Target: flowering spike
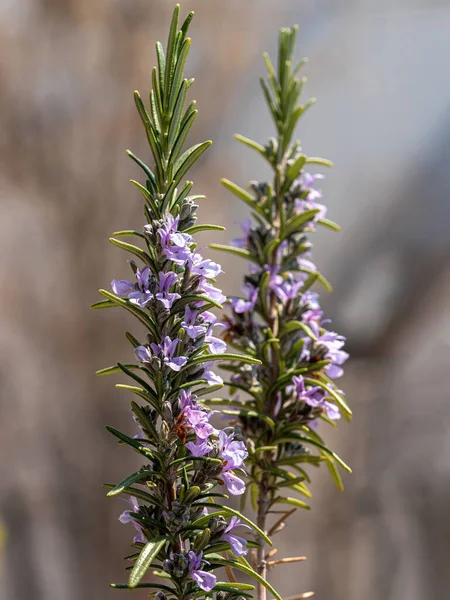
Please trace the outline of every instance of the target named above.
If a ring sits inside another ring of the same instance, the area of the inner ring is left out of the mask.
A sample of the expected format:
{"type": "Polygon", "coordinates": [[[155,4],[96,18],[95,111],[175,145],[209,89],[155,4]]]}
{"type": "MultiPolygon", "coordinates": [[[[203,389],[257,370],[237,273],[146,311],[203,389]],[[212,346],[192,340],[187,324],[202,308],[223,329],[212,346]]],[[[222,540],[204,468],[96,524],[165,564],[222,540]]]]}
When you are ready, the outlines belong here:
{"type": "MultiPolygon", "coordinates": [[[[350,419],[351,412],[334,380],[343,374],[342,366],[349,356],[343,349],[345,338],[327,328],[319,302],[319,295],[309,289],[317,281],[331,292],[331,286],[319,272],[311,260],[311,244],[307,236],[320,224],[336,230],[338,226],[326,218],[326,207],[320,203],[322,195],[316,184],[324,176],[307,172],[307,165],[332,166],[331,162],[317,157],[309,158],[292,138],[298,121],[312,102],[298,104],[305,78],[296,77],[303,61],[292,71],[296,27],[280,31],[277,69],[265,54],[268,77],[260,83],[278,134],[264,146],[237,134],[237,139],[263,156],[270,163],[274,173],[272,182],[250,182],[248,192],[227,179],[221,183],[250,208],[252,218],[242,223],[242,236],[233,240],[230,246],[211,244],[213,248],[240,256],[252,262],[245,278],[241,297],[228,297],[231,315],[224,318],[225,330],[224,341],[247,355],[261,360],[261,366],[232,362],[225,367],[233,374],[227,384],[232,392],[243,391],[247,397],[230,400],[212,399],[211,406],[224,406],[223,412],[237,419],[246,441],[251,467],[248,477],[253,505],[257,513],[257,524],[262,531],[267,531],[267,516],[281,504],[293,506],[269,530],[274,533],[281,530],[287,517],[298,508],[310,508],[303,500],[286,494],[287,489],[308,498],[312,495],[304,483],[310,479],[303,467],[308,463],[315,466],[325,461],[338,486],[343,486],[336,464],[350,472],[346,464],[328,448],[317,432],[319,421],[335,424],[342,415],[350,419]]],[[[264,539],[260,537],[256,563],[258,573],[266,580],[267,561],[264,539]]],[[[265,589],[260,582],[258,599],[265,600],[265,589]]],[[[297,559],[272,560],[270,566],[292,561],[297,559]]]]}
{"type": "MultiPolygon", "coordinates": [[[[111,238],[112,243],[131,255],[129,277],[111,281],[111,291],[101,290],[104,300],[95,304],[94,308],[121,307],[133,314],[144,328],[139,339],[127,331],[126,336],[132,346],[136,363],[121,364],[102,370],[97,374],[123,373],[132,379],[134,385],[117,385],[135,395],[131,407],[136,429],[128,435],[112,427],[107,428],[121,443],[130,447],[142,457],[143,465],[116,485],[107,485],[109,496],[121,495],[129,504],[118,520],[134,527],[133,546],[137,549],[128,584],[114,584],[119,588],[156,587],[141,581],[150,567],[157,567],[167,579],[157,592],[158,600],[210,597],[216,586],[215,564],[206,560],[218,549],[233,553],[240,559],[247,551],[247,540],[233,532],[240,524],[239,517],[267,539],[266,535],[239,513],[215,502],[216,497],[228,497],[215,488],[237,495],[244,494],[245,486],[241,473],[247,453],[245,444],[237,439],[232,428],[216,429],[211,422],[213,412],[199,399],[209,390],[218,390],[223,382],[213,369],[218,361],[239,360],[239,355],[226,353],[226,343],[214,335],[217,318],[209,309],[220,306],[225,298],[214,280],[222,271],[221,266],[198,253],[193,234],[204,229],[224,229],[214,225],[196,225],[197,196],[190,195],[192,182],[182,182],[189,170],[209,146],[209,141],[184,150],[185,141],[196,114],[193,102],[185,109],[186,91],[190,84],[182,75],[191,41],[186,36],[192,13],[178,29],[179,5],[174,12],[166,51],[157,43],[158,66],[153,71],[149,111],[137,91],[135,103],[144,127],[153,159],[152,169],[128,150],[129,155],[146,175],[146,183],[132,182],[144,198],[147,223],[141,232],[126,230],[118,232],[117,236],[133,235],[142,247],[111,238]]],[[[253,586],[236,583],[220,583],[216,591],[232,599],[253,586]]],[[[261,364],[255,357],[241,357],[247,364],[261,364]]],[[[247,568],[246,573],[258,578],[257,574],[247,568]]]]}

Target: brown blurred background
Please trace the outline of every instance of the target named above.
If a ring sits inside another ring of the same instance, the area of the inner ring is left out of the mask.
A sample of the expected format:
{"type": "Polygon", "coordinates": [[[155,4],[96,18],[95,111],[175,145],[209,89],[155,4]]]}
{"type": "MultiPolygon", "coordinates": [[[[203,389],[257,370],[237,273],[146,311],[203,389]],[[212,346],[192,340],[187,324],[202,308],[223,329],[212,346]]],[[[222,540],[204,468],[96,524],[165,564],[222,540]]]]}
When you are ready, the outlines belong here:
{"type": "MultiPolygon", "coordinates": [[[[282,25],[300,24],[298,56],[309,55],[307,95],[319,98],[300,126],[305,152],[333,159],[336,165],[323,184],[330,217],[342,224],[344,232],[316,234],[316,262],[335,286],[335,294],[323,300],[337,330],[347,335],[352,356],[343,385],[356,414],[353,423],[327,435],[354,470],[342,495],[335,490],[326,472],[314,472],[312,512],[298,514],[286,530],[280,554],[307,554],[308,562],[280,568],[272,577],[285,597],[313,588],[321,600],[416,600],[450,598],[450,407],[448,387],[450,316],[450,234],[450,79],[448,75],[450,0],[183,0],[182,10],[196,9],[189,71],[197,80],[193,93],[201,109],[192,140],[214,139],[215,143],[194,173],[197,191],[208,194],[200,210],[201,221],[227,224],[228,230],[220,242],[235,236],[246,210],[217,183],[222,175],[241,183],[267,175],[258,157],[231,140],[235,130],[263,142],[273,132],[258,87],[263,50],[275,51],[277,30],[282,25]]],[[[128,147],[144,158],[149,154],[131,97],[135,88],[147,93],[156,39],[165,39],[173,3],[166,0],[0,0],[1,239],[0,268],[0,600],[106,600],[130,593],[108,590],[108,582],[123,580],[123,561],[133,531],[116,520],[125,505],[105,498],[100,483],[122,478],[136,463],[133,454],[117,448],[103,424],[128,427],[127,398],[114,389],[114,378],[95,378],[94,370],[130,356],[123,332],[133,322],[119,311],[92,312],[88,307],[112,278],[126,275],[125,255],[106,241],[113,230],[142,225],[140,197],[127,181],[138,172],[124,152],[128,147]]],[[[236,293],[245,264],[221,258],[226,272],[220,287],[236,293]]],[[[205,245],[214,236],[202,233],[205,245]]],[[[134,599],[147,596],[136,590],[134,599]]]]}

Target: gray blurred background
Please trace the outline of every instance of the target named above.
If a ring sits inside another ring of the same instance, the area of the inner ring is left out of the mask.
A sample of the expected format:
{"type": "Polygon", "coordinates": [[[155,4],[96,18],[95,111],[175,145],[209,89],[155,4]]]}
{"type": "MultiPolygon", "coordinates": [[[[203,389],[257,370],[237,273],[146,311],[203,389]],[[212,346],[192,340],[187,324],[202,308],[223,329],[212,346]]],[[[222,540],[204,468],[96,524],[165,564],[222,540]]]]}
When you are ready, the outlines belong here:
{"type": "MultiPolygon", "coordinates": [[[[194,41],[188,72],[198,80],[192,91],[200,110],[192,141],[215,140],[194,174],[197,191],[208,195],[200,210],[201,221],[227,224],[226,235],[200,234],[204,243],[234,238],[246,210],[217,183],[222,175],[243,183],[267,176],[257,156],[231,139],[236,130],[263,143],[273,131],[258,88],[264,50],[275,52],[278,27],[299,23],[298,57],[309,56],[307,95],[319,98],[302,122],[299,132],[306,153],[331,158],[336,165],[323,184],[330,217],[343,225],[342,233],[321,232],[316,235],[315,261],[335,286],[335,293],[323,300],[337,330],[348,336],[352,357],[342,384],[356,413],[353,423],[326,434],[354,471],[341,495],[324,472],[314,472],[312,511],[295,516],[284,533],[279,555],[307,554],[308,562],[282,567],[271,576],[285,598],[312,589],[321,600],[414,600],[450,598],[450,401],[448,390],[450,315],[450,217],[449,196],[450,174],[450,0],[184,0],[182,11],[197,10],[191,33],[194,41]]],[[[165,39],[173,3],[166,0],[0,0],[0,160],[0,284],[0,600],[107,600],[131,594],[108,590],[108,582],[123,580],[123,560],[133,531],[116,521],[124,503],[105,499],[100,483],[122,478],[137,463],[134,454],[117,448],[103,424],[129,427],[127,398],[114,388],[114,378],[95,378],[94,370],[130,356],[123,332],[133,322],[119,311],[90,312],[89,304],[98,299],[97,289],[126,274],[125,255],[106,241],[113,230],[142,226],[141,198],[127,181],[138,173],[124,152],[128,147],[144,158],[149,155],[131,95],[135,87],[146,95],[156,39],[165,39]]],[[[220,286],[237,293],[245,264],[220,257],[226,273],[220,286]]],[[[135,591],[136,600],[147,594],[135,591]]]]}

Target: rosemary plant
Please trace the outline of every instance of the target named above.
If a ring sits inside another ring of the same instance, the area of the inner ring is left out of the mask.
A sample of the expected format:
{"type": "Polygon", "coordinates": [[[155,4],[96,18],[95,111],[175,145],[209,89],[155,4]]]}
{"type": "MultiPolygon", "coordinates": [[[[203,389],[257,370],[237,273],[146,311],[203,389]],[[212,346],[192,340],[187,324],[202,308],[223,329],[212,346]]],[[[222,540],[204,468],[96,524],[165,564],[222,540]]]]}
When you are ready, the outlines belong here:
{"type": "MultiPolygon", "coordinates": [[[[248,192],[226,179],[221,182],[250,208],[252,218],[242,224],[244,236],[233,241],[231,246],[211,245],[216,249],[230,252],[251,262],[249,273],[245,277],[242,298],[230,297],[231,315],[225,319],[226,329],[224,339],[246,357],[260,360],[262,364],[229,362],[225,367],[232,375],[228,383],[233,394],[242,390],[246,399],[214,400],[214,404],[225,406],[224,412],[236,418],[245,438],[248,451],[248,475],[250,494],[257,517],[257,527],[271,535],[281,530],[286,520],[298,508],[310,508],[301,497],[311,497],[307,482],[311,481],[305,466],[326,464],[340,489],[342,482],[336,464],[350,471],[346,464],[328,447],[316,429],[320,421],[335,425],[341,414],[350,419],[351,412],[334,380],[342,375],[342,365],[348,356],[343,349],[345,338],[326,328],[318,294],[310,289],[317,280],[329,291],[330,286],[311,261],[311,245],[306,235],[322,225],[338,231],[338,226],[325,218],[326,208],[318,202],[322,194],[313,185],[321,176],[306,172],[308,165],[332,166],[328,160],[306,157],[298,141],[292,141],[297,122],[313,101],[298,105],[305,79],[297,75],[305,60],[294,66],[293,57],[297,27],[280,31],[277,71],[266,54],[267,79],[261,79],[262,89],[276,128],[276,135],[264,146],[237,134],[237,139],[259,153],[273,169],[273,182],[251,182],[248,192]],[[276,512],[278,519],[269,529],[268,517],[276,512]]],[[[254,567],[263,579],[267,579],[267,569],[278,564],[299,561],[304,556],[273,560],[274,549],[268,554],[262,537],[254,558],[254,567]]],[[[258,598],[264,600],[266,591],[260,584],[258,598]]]]}
{"type": "MultiPolygon", "coordinates": [[[[152,170],[132,153],[127,153],[146,175],[145,185],[131,181],[143,196],[146,223],[142,231],[120,230],[110,242],[134,256],[129,262],[132,278],[112,281],[112,291],[100,290],[104,300],[95,304],[94,308],[123,307],[137,318],[141,326],[140,339],[126,332],[137,362],[116,365],[102,370],[97,374],[124,373],[133,380],[131,385],[116,385],[138,396],[130,405],[138,433],[126,434],[112,427],[107,428],[120,442],[136,451],[143,462],[139,468],[116,485],[107,485],[109,496],[124,495],[130,506],[120,517],[121,523],[131,523],[137,531],[132,543],[135,552],[128,556],[130,575],[127,584],[112,584],[116,588],[149,588],[158,600],[215,597],[225,600],[248,596],[254,586],[237,582],[233,575],[231,582],[217,582],[215,570],[223,566],[240,570],[265,584],[244,558],[249,543],[234,531],[239,526],[252,528],[268,543],[268,537],[247,518],[228,506],[225,491],[233,495],[243,494],[246,486],[238,474],[248,453],[244,443],[235,439],[233,429],[218,430],[210,422],[211,412],[201,400],[223,384],[214,370],[216,362],[236,359],[250,365],[260,364],[257,358],[226,353],[226,344],[212,333],[217,321],[211,308],[221,308],[222,292],[214,285],[216,276],[222,271],[219,264],[200,256],[193,235],[200,231],[223,229],[217,225],[196,225],[197,201],[204,196],[191,195],[192,181],[183,182],[189,170],[210,145],[208,141],[183,150],[188,133],[197,115],[194,101],[185,106],[188,89],[194,80],[184,79],[184,68],[191,41],[186,35],[193,13],[178,27],[179,8],[174,10],[166,51],[158,42],[156,46],[158,66],[153,69],[149,111],[136,91],[135,102],[146,133],[153,161],[152,170]],[[149,569],[161,582],[141,582],[149,569]],[[122,236],[137,237],[139,246],[121,241],[122,236]]],[[[281,600],[274,590],[266,584],[275,597],[281,600]]]]}

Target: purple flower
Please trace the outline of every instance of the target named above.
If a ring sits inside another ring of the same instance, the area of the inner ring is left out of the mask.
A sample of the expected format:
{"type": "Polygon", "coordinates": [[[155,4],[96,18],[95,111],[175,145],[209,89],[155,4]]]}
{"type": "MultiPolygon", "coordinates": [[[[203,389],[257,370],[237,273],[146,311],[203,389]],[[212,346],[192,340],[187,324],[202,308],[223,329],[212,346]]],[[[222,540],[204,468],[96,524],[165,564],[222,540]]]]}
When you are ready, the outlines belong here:
{"type": "Polygon", "coordinates": [[[174,272],[170,271],[166,273],[162,272],[159,273],[159,293],[157,293],[155,297],[161,302],[166,309],[170,309],[172,306],[174,301],[180,298],[180,294],[171,292],[169,291],[171,286],[178,280],[178,276],[174,272]]]}
{"type": "Polygon", "coordinates": [[[240,527],[244,527],[250,529],[248,525],[242,523],[237,517],[233,516],[231,519],[229,524],[223,533],[222,538],[229,543],[232,551],[236,556],[243,556],[247,554],[248,550],[247,545],[247,541],[243,538],[231,533],[234,528],[240,527]]]}
{"type": "Polygon", "coordinates": [[[215,587],[216,581],[216,577],[214,574],[201,570],[202,563],[210,564],[202,559],[203,554],[201,551],[197,556],[193,550],[188,552],[189,562],[189,574],[191,578],[195,581],[202,590],[209,592],[215,587]]]}
{"type": "Polygon", "coordinates": [[[313,408],[319,408],[323,409],[330,420],[338,420],[341,415],[338,407],[332,403],[325,400],[325,390],[319,386],[315,386],[306,390],[303,376],[293,376],[292,380],[294,384],[299,400],[303,401],[309,406],[313,408]]]}
{"type": "Polygon", "coordinates": [[[340,411],[338,407],[332,403],[328,402],[329,401],[324,401],[323,405],[327,416],[330,420],[339,420],[341,417],[340,411]]]}
{"type": "Polygon", "coordinates": [[[221,476],[226,486],[229,493],[235,496],[242,495],[245,491],[245,485],[244,481],[235,475],[233,471],[224,469],[221,476]]]}
{"type": "Polygon", "coordinates": [[[244,237],[240,238],[235,238],[231,240],[230,245],[239,248],[246,248],[248,241],[248,237],[251,230],[252,224],[251,217],[239,223],[244,234],[244,237]]]}
{"type": "Polygon", "coordinates": [[[199,285],[199,291],[205,295],[212,300],[221,304],[225,302],[226,298],[220,289],[215,287],[215,286],[207,281],[206,278],[202,278],[199,285]]]}
{"type": "Polygon", "coordinates": [[[294,299],[299,293],[299,291],[303,285],[303,281],[295,281],[291,273],[288,274],[288,279],[284,279],[282,276],[278,275],[273,278],[269,284],[271,288],[282,303],[284,305],[290,300],[294,299]]]}
{"type": "Polygon", "coordinates": [[[125,295],[130,292],[135,290],[135,283],[131,281],[127,280],[115,280],[115,279],[111,282],[111,286],[115,294],[120,295],[125,295]]]}
{"type": "Polygon", "coordinates": [[[315,386],[306,390],[304,378],[300,375],[301,376],[293,376],[292,378],[298,398],[312,408],[316,408],[322,406],[325,394],[325,391],[319,386],[315,386]]]}
{"type": "Polygon", "coordinates": [[[295,208],[300,213],[313,209],[319,209],[319,211],[313,219],[313,221],[317,221],[320,218],[324,218],[328,209],[325,205],[317,203],[316,200],[322,198],[322,192],[313,187],[316,179],[322,179],[325,177],[320,174],[303,173],[297,181],[301,184],[302,189],[308,192],[305,199],[299,199],[295,200],[295,208]]]}
{"type": "Polygon", "coordinates": [[[210,417],[214,414],[212,410],[207,412],[203,410],[186,407],[185,414],[187,423],[194,431],[197,437],[197,440],[206,440],[211,434],[217,435],[218,431],[209,423],[210,417]]]}
{"type": "Polygon", "coordinates": [[[217,317],[212,313],[208,311],[204,311],[204,316],[208,325],[208,329],[205,338],[205,342],[209,344],[209,348],[210,352],[214,354],[218,354],[226,352],[227,344],[223,340],[213,336],[212,333],[214,327],[217,327],[221,329],[225,329],[225,325],[217,322],[217,317]]]}
{"type": "Polygon", "coordinates": [[[239,314],[247,312],[252,311],[256,303],[258,295],[259,289],[255,287],[249,283],[243,285],[242,291],[247,295],[247,299],[235,298],[231,298],[230,302],[234,311],[239,314]]]}
{"type": "Polygon", "coordinates": [[[131,505],[131,510],[125,510],[119,517],[119,521],[124,524],[128,523],[132,523],[135,528],[138,532],[132,541],[135,543],[145,543],[146,541],[142,528],[139,522],[132,517],[130,513],[139,513],[139,505],[135,497],[132,496],[128,499],[123,499],[131,505]]]}
{"type": "Polygon", "coordinates": [[[191,257],[191,252],[188,245],[192,242],[192,237],[187,234],[181,233],[177,231],[179,221],[179,217],[174,218],[171,214],[169,214],[165,224],[157,230],[163,252],[168,259],[178,265],[184,265],[191,257]]]}
{"type": "Polygon", "coordinates": [[[153,298],[153,294],[149,290],[151,272],[149,267],[145,266],[141,271],[138,267],[135,276],[136,274],[136,284],[128,280],[114,280],[110,283],[115,294],[120,295],[124,295],[128,294],[128,299],[133,303],[138,305],[143,308],[153,298]]]}
{"type": "Polygon", "coordinates": [[[185,311],[184,320],[181,324],[181,326],[186,332],[189,337],[194,340],[201,335],[206,334],[207,328],[204,324],[200,325],[195,325],[198,314],[198,310],[193,310],[188,306],[186,306],[185,311]]]}
{"type": "Polygon", "coordinates": [[[149,348],[146,346],[141,345],[141,346],[136,347],[134,352],[136,357],[138,361],[145,363],[145,362],[149,362],[153,356],[149,348]]]}
{"type": "Polygon", "coordinates": [[[214,363],[215,362],[208,362],[210,363],[205,363],[204,367],[205,369],[203,373],[202,378],[206,380],[209,385],[219,385],[223,384],[223,379],[212,370],[211,368],[214,363]]]}
{"type": "Polygon", "coordinates": [[[208,334],[205,338],[205,342],[208,343],[210,352],[214,354],[220,354],[226,352],[227,348],[227,344],[221,339],[208,334]]]}
{"type": "Polygon", "coordinates": [[[181,356],[174,356],[175,351],[178,344],[180,340],[177,338],[172,341],[167,335],[161,344],[156,344],[154,343],[150,344],[151,349],[155,355],[162,355],[163,363],[170,368],[175,371],[180,371],[183,366],[187,363],[187,357],[181,356]]]}
{"type": "Polygon", "coordinates": [[[210,446],[206,441],[202,441],[201,443],[197,443],[191,442],[186,443],[186,447],[191,453],[194,457],[199,457],[204,456],[210,452],[211,451],[211,447],[210,446]]]}
{"type": "Polygon", "coordinates": [[[244,493],[245,489],[245,483],[235,475],[232,469],[241,468],[248,453],[244,443],[239,441],[234,440],[233,434],[228,435],[222,430],[218,432],[219,442],[219,452],[223,462],[222,472],[221,476],[229,492],[233,495],[240,495],[244,493]]]}
{"type": "Polygon", "coordinates": [[[303,254],[297,258],[297,262],[298,266],[302,269],[304,269],[307,271],[314,272],[318,271],[315,265],[312,261],[307,258],[308,255],[303,254]]]}
{"type": "Polygon", "coordinates": [[[196,404],[197,397],[192,395],[192,393],[193,392],[182,389],[181,388],[179,398],[180,406],[180,410],[183,411],[187,408],[192,408],[197,405],[196,404]]]}
{"type": "Polygon", "coordinates": [[[325,331],[322,335],[318,337],[316,344],[325,348],[326,352],[325,359],[331,360],[331,364],[326,367],[326,372],[329,377],[333,379],[341,377],[343,374],[343,370],[341,366],[348,358],[349,354],[342,349],[346,341],[345,337],[334,332],[329,331],[325,331]]]}
{"type": "Polygon", "coordinates": [[[199,253],[195,253],[191,258],[189,266],[192,274],[200,275],[210,279],[214,278],[221,273],[223,273],[221,266],[213,261],[208,259],[204,259],[199,253]]]}

